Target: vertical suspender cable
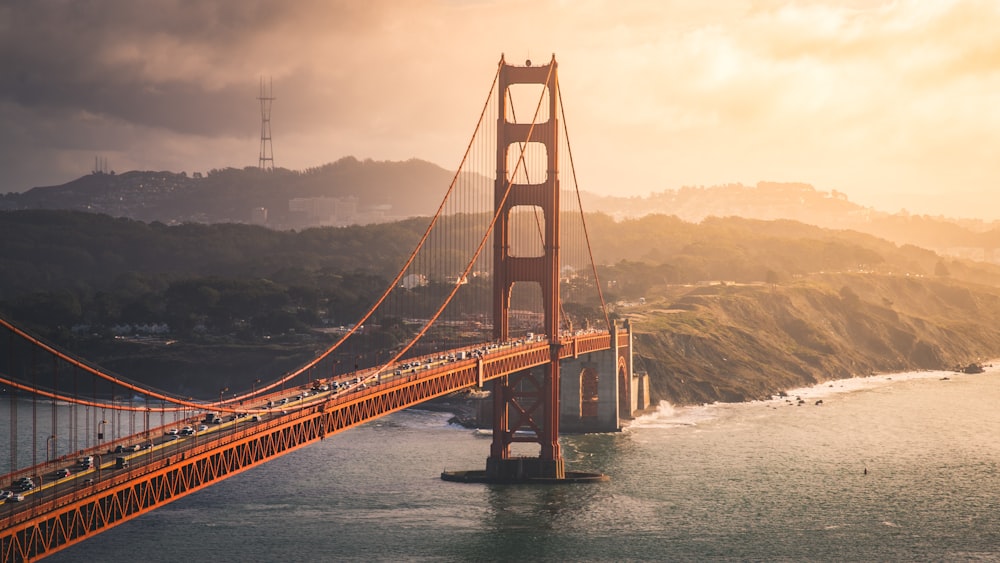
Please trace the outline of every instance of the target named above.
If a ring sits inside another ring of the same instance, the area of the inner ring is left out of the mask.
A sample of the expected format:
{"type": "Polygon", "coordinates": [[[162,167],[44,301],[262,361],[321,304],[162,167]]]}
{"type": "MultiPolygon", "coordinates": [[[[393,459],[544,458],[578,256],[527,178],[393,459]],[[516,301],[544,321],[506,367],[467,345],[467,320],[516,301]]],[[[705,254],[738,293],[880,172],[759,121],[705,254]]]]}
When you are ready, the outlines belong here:
{"type": "Polygon", "coordinates": [[[78,451],[79,436],[78,403],[78,383],[77,378],[78,372],[76,368],[72,368],[71,375],[73,390],[74,401],[70,406],[70,427],[68,436],[70,441],[67,452],[73,452],[78,451]]]}
{"type": "MultiPolygon", "coordinates": [[[[51,426],[52,446],[52,459],[56,459],[58,450],[58,437],[60,433],[58,430],[58,412],[56,399],[52,397],[51,404],[51,426]]],[[[59,390],[58,379],[58,358],[53,355],[53,390],[59,390]]],[[[48,447],[48,439],[46,445],[46,459],[48,462],[49,456],[48,447]]]]}
{"type": "Polygon", "coordinates": [[[613,330],[608,313],[606,304],[593,255],[592,247],[590,241],[589,234],[583,214],[583,209],[570,143],[563,104],[561,96],[561,90],[556,90],[559,97],[559,104],[562,114],[564,133],[566,139],[567,151],[569,156],[573,183],[579,205],[580,213],[583,227],[583,231],[597,289],[600,298],[602,309],[604,313],[606,326],[609,332],[613,330]]]}
{"type": "MultiPolygon", "coordinates": [[[[10,412],[10,472],[17,470],[18,434],[18,405],[17,401],[18,389],[11,387],[9,390],[10,412]]],[[[13,356],[14,336],[11,331],[8,338],[10,354],[8,358],[8,374],[13,375],[14,371],[13,356]]]]}
{"type": "MultiPolygon", "coordinates": [[[[37,401],[38,393],[32,393],[32,413],[31,436],[32,462],[32,467],[37,466],[37,401]]],[[[32,347],[31,374],[32,389],[37,390],[37,349],[32,347]]]]}

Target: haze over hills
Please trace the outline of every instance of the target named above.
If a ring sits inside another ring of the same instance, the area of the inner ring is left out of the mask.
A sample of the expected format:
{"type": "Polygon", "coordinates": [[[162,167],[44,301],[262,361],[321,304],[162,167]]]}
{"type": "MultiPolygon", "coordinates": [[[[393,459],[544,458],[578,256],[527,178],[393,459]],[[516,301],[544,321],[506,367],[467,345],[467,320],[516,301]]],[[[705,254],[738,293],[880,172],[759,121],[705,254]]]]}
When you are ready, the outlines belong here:
{"type": "MultiPolygon", "coordinates": [[[[305,172],[219,169],[202,176],[165,172],[97,173],[69,183],[1,197],[0,310],[4,316],[99,364],[162,388],[188,391],[218,389],[219,384],[246,387],[253,364],[280,371],[310,358],[320,336],[315,327],[351,323],[404,260],[454,174],[423,161],[377,162],[349,158],[305,172]],[[164,346],[111,338],[116,326],[162,326],[175,344],[164,346]],[[200,301],[206,294],[219,297],[211,308],[200,301]],[[269,353],[286,363],[271,365],[269,353]],[[253,212],[266,207],[266,220],[253,212]]],[[[837,377],[912,369],[941,369],[1000,356],[1000,330],[993,321],[1000,310],[1000,265],[945,256],[979,253],[981,258],[1000,245],[999,231],[983,222],[879,213],[805,184],[760,183],[667,191],[644,198],[583,196],[585,209],[600,209],[587,218],[602,283],[614,317],[636,319],[637,365],[650,374],[653,399],[680,403],[761,398],[782,389],[837,377]]],[[[599,320],[597,297],[566,291],[566,308],[578,327],[599,320]]],[[[476,239],[470,231],[454,240],[476,239]]]]}
{"type": "MultiPolygon", "coordinates": [[[[635,319],[638,367],[651,375],[652,398],[677,403],[761,398],[776,391],[836,377],[912,369],[942,369],[998,356],[1000,331],[993,320],[1000,312],[1000,266],[943,257],[912,245],[899,245],[855,231],[825,229],[793,221],[711,217],[697,224],[658,214],[616,222],[606,215],[590,215],[590,229],[604,293],[613,317],[635,319]]],[[[0,310],[4,317],[77,354],[123,375],[182,393],[206,393],[221,386],[249,387],[255,372],[279,373],[306,362],[326,336],[321,327],[353,323],[394,275],[426,225],[426,218],[363,226],[280,231],[252,225],[191,223],[171,226],[74,211],[28,210],[0,213],[0,310]],[[153,328],[172,342],[141,337],[153,328]],[[137,338],[116,339],[132,330],[137,338]]],[[[601,326],[603,315],[589,275],[564,283],[565,311],[577,326],[601,326]]],[[[467,230],[456,234],[454,241],[475,240],[474,227],[458,217],[467,230]]]]}
{"type": "MultiPolygon", "coordinates": [[[[454,173],[426,161],[414,159],[401,162],[362,160],[347,156],[335,162],[303,171],[278,170],[265,173],[253,167],[217,169],[205,173],[134,171],[123,173],[94,173],[59,186],[37,187],[23,193],[10,193],[0,197],[0,210],[53,209],[86,211],[170,225],[190,222],[259,224],[280,230],[379,223],[433,214],[454,173]]],[[[760,220],[789,219],[826,228],[857,230],[900,244],[912,244],[950,256],[989,261],[1000,260],[1000,231],[996,222],[884,212],[852,203],[844,193],[821,191],[806,183],[759,182],[755,187],[736,184],[706,187],[683,187],[639,197],[603,196],[585,192],[581,196],[585,211],[599,211],[619,220],[653,214],[673,215],[684,221],[697,223],[706,218],[734,216],[760,220]]]]}

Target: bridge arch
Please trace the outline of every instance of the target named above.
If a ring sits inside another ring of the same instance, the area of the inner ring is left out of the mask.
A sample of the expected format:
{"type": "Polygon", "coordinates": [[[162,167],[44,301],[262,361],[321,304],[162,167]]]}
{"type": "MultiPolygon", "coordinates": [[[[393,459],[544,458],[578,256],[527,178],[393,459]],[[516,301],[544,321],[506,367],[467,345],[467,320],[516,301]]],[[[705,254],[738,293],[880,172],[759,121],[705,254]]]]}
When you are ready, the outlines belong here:
{"type": "Polygon", "coordinates": [[[629,416],[632,411],[630,385],[631,379],[627,363],[623,357],[619,356],[617,370],[618,396],[618,407],[620,415],[629,416]]]}

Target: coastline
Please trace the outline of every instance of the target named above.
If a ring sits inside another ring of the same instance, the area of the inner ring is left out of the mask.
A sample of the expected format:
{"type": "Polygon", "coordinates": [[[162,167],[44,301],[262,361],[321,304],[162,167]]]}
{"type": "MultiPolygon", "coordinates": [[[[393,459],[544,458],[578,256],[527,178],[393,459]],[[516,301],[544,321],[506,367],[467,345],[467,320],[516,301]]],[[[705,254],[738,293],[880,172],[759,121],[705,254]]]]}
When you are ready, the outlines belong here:
{"type": "MultiPolygon", "coordinates": [[[[976,362],[948,370],[912,370],[897,372],[876,373],[870,375],[831,379],[804,386],[788,388],[777,392],[767,399],[748,399],[741,401],[726,401],[718,400],[710,402],[683,404],[676,404],[662,398],[654,402],[647,408],[633,413],[632,423],[646,417],[661,417],[665,410],[724,404],[741,404],[782,400],[792,403],[805,404],[822,404],[823,397],[871,388],[885,382],[915,379],[929,379],[934,378],[946,380],[955,375],[975,376],[1000,371],[1000,358],[982,363],[976,362]],[[979,366],[981,371],[967,370],[971,365],[979,366]]],[[[478,424],[478,402],[484,399],[471,390],[465,390],[426,402],[414,408],[424,410],[452,414],[447,423],[470,429],[489,429],[488,425],[478,424]]]]}

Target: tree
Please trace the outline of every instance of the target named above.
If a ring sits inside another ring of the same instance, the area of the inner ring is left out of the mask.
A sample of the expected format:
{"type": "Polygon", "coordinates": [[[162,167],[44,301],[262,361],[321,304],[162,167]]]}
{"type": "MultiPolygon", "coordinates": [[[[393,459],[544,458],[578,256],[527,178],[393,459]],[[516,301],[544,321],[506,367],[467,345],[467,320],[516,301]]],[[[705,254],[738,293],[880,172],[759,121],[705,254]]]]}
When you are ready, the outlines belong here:
{"type": "Polygon", "coordinates": [[[950,276],[950,272],[944,260],[939,260],[935,266],[934,275],[940,277],[946,277],[950,276]]]}

